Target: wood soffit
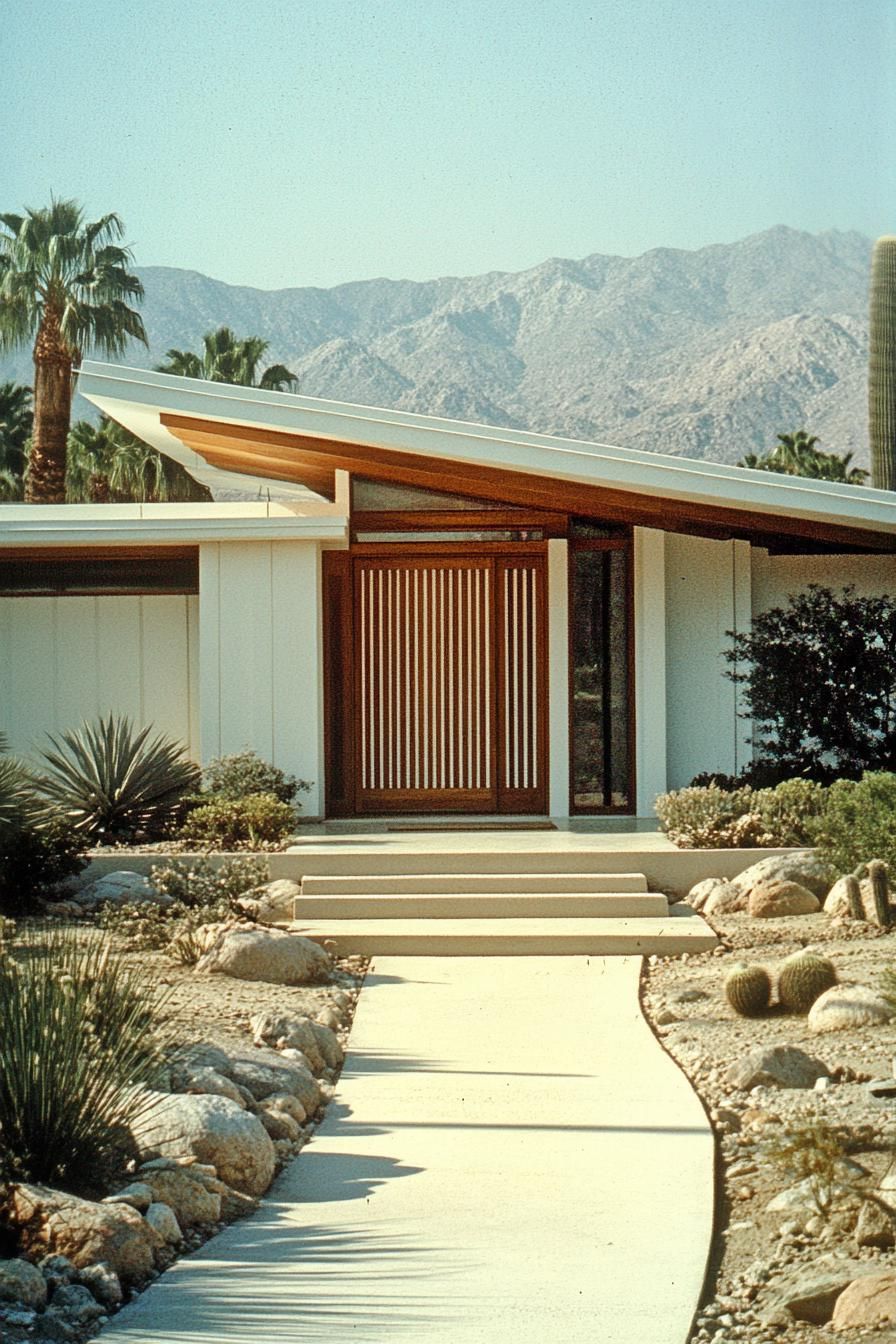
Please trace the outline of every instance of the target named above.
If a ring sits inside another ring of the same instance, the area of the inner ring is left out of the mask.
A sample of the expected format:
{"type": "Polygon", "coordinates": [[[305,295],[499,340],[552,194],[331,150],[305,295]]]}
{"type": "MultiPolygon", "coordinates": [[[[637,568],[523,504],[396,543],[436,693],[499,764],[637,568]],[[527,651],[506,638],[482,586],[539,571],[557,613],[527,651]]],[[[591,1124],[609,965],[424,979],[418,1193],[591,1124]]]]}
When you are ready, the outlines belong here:
{"type": "Polygon", "coordinates": [[[568,513],[721,540],[742,539],[775,553],[844,551],[893,553],[896,549],[896,536],[851,524],[764,514],[750,509],[662,498],[614,487],[593,486],[496,467],[430,458],[412,458],[399,451],[165,413],[160,413],[161,424],[211,466],[240,473],[300,483],[332,500],[335,496],[335,470],[343,470],[371,478],[444,491],[448,485],[453,493],[529,508],[568,513]]]}

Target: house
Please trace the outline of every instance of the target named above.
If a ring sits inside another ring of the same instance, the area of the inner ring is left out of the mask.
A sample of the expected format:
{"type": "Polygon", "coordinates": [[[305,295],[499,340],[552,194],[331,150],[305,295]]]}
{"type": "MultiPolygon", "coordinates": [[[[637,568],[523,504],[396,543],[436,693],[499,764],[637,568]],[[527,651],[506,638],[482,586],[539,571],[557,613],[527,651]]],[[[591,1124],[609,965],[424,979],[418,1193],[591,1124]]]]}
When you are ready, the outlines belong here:
{"type": "Polygon", "coordinates": [[[15,749],[28,753],[44,735],[113,709],[180,738],[199,760],[248,747],[312,783],[305,813],[336,817],[429,812],[530,815],[651,814],[654,796],[708,769],[734,773],[748,761],[747,730],[721,656],[729,631],[747,631],[753,617],[813,581],[878,593],[896,588],[896,494],[575,441],[88,362],[81,371],[79,389],[91,402],[212,486],[261,495],[257,501],[162,505],[0,506],[0,722],[15,749]]]}

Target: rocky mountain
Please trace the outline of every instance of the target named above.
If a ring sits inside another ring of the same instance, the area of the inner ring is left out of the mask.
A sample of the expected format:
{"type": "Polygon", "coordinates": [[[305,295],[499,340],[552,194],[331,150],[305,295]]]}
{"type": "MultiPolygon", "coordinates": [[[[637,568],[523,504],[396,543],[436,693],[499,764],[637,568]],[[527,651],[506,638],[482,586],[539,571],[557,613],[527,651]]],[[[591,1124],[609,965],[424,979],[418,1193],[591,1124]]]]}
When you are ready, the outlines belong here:
{"type": "MultiPolygon", "coordinates": [[[[375,279],[325,289],[297,288],[269,292],[225,284],[197,273],[166,268],[142,268],[149,353],[134,347],[126,363],[153,366],[169,347],[197,348],[203,331],[225,322],[241,334],[259,334],[270,342],[269,360],[287,363],[299,376],[301,392],[313,395],[728,462],[774,445],[776,433],[804,427],[819,435],[827,450],[852,451],[860,464],[868,459],[866,396],[868,282],[871,240],[855,233],[830,232],[813,235],[781,226],[737,242],[691,251],[656,249],[634,259],[595,254],[579,261],[552,259],[525,271],[418,282],[375,279]]],[[[28,359],[16,359],[14,373],[28,378],[28,359]]]]}

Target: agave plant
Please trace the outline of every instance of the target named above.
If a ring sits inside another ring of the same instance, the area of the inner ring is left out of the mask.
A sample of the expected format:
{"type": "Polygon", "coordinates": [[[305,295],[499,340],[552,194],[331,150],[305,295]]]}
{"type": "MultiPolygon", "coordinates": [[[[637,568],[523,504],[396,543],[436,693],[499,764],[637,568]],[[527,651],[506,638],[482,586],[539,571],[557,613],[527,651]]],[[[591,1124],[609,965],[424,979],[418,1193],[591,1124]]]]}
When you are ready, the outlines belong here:
{"type": "Polygon", "coordinates": [[[101,1192],[105,1181],[119,1173],[134,1154],[130,1127],[159,1101],[152,1088],[161,1070],[161,1044],[153,1035],[153,1024],[162,1002],[147,971],[114,955],[105,936],[74,927],[41,928],[17,929],[11,952],[0,960],[0,1090],[0,1177],[44,1181],[83,1193],[101,1192]]]}
{"type": "Polygon", "coordinates": [[[39,779],[42,794],[59,808],[77,831],[95,841],[137,840],[155,838],[163,834],[177,817],[183,796],[199,788],[200,769],[185,757],[182,746],[160,735],[151,738],[152,726],[136,731],[129,718],[110,715],[54,738],[48,734],[53,749],[41,753],[47,767],[39,779]]]}

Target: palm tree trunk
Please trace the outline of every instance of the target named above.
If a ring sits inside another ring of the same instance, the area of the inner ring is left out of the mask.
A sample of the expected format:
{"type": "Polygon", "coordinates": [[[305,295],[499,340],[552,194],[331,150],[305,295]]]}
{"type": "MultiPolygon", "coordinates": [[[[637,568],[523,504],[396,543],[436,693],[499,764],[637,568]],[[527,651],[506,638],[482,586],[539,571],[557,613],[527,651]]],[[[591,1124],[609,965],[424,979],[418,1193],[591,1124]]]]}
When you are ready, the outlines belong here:
{"type": "Polygon", "coordinates": [[[29,503],[65,503],[66,449],[70,420],[72,393],[72,357],[63,340],[60,326],[61,312],[48,304],[39,327],[34,349],[34,416],[32,442],[26,478],[25,501],[29,503]]]}

